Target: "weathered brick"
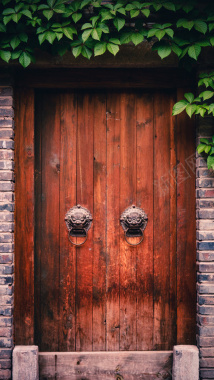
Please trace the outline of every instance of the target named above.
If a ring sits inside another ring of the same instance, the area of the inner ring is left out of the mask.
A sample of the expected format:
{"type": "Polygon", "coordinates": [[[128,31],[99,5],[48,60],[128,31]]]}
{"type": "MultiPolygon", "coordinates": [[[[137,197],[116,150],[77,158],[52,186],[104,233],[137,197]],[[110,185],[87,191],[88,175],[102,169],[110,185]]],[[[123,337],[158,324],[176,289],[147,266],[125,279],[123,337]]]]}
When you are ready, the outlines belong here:
{"type": "Polygon", "coordinates": [[[6,160],[14,160],[14,151],[12,150],[5,150],[1,149],[0,152],[0,160],[5,160],[3,161],[0,161],[0,163],[3,162],[6,160]]]}
{"type": "Polygon", "coordinates": [[[0,319],[0,326],[3,327],[12,327],[12,321],[13,321],[12,317],[5,317],[1,316],[0,319]]]}
{"type": "Polygon", "coordinates": [[[201,305],[214,305],[214,295],[199,295],[198,298],[198,304],[201,305]]]}
{"type": "Polygon", "coordinates": [[[6,337],[10,338],[12,335],[12,328],[4,327],[0,327],[0,337],[6,337]]]}
{"type": "Polygon", "coordinates": [[[10,380],[11,378],[11,370],[7,369],[0,369],[0,379],[3,380],[10,380]]]}
{"type": "Polygon", "coordinates": [[[198,326],[198,333],[199,333],[201,337],[214,337],[214,326],[198,326]]]}
{"type": "Polygon", "coordinates": [[[198,271],[201,273],[213,273],[214,271],[214,263],[210,262],[206,263],[207,262],[199,262],[198,265],[198,271]]]}
{"type": "Polygon", "coordinates": [[[196,159],[196,165],[198,168],[201,167],[207,167],[207,163],[206,160],[201,157],[200,157],[196,159]]]}
{"type": "Polygon", "coordinates": [[[214,357],[214,347],[209,347],[211,348],[200,348],[200,357],[214,357]]]}
{"type": "Polygon", "coordinates": [[[14,137],[14,133],[13,129],[8,129],[9,128],[5,129],[0,129],[0,139],[13,139],[14,137]]]}
{"type": "Polygon", "coordinates": [[[205,178],[207,179],[197,179],[196,182],[196,186],[202,188],[213,188],[214,186],[214,179],[212,178],[213,179],[209,179],[205,178]]]}
{"type": "Polygon", "coordinates": [[[0,107],[5,106],[12,106],[13,104],[13,100],[12,96],[1,96],[3,94],[0,94],[0,103],[0,107]]]}
{"type": "Polygon", "coordinates": [[[202,219],[214,219],[214,209],[201,209],[203,210],[199,210],[199,218],[202,219]]]}
{"type": "Polygon", "coordinates": [[[3,181],[5,182],[0,182],[0,191],[4,191],[2,192],[9,191],[14,191],[14,183],[10,181],[3,181]]]}
{"type": "Polygon", "coordinates": [[[200,168],[196,170],[196,176],[200,178],[204,178],[202,177],[208,178],[212,178],[214,177],[214,173],[210,168],[210,170],[207,168],[200,168]]]}
{"type": "Polygon", "coordinates": [[[14,272],[14,266],[12,265],[4,265],[0,264],[0,272],[1,276],[3,274],[13,274],[14,272]]]}
{"type": "Polygon", "coordinates": [[[0,149],[14,149],[14,141],[10,140],[0,140],[0,149]]]}
{"type": "Polygon", "coordinates": [[[200,295],[201,294],[214,294],[214,284],[210,283],[202,283],[204,284],[199,284],[197,285],[197,289],[200,295]]]}
{"type": "Polygon", "coordinates": [[[197,341],[199,346],[210,347],[212,347],[214,344],[214,337],[205,337],[197,336],[197,341]]]}
{"type": "Polygon", "coordinates": [[[210,199],[199,199],[198,202],[198,207],[203,208],[214,208],[214,199],[212,198],[210,199]]]}
{"type": "Polygon", "coordinates": [[[212,369],[201,369],[200,371],[200,375],[203,380],[214,379],[214,368],[212,369]]]}
{"type": "Polygon", "coordinates": [[[0,203],[0,212],[2,211],[6,211],[13,212],[14,210],[14,203],[0,203]]]}
{"type": "Polygon", "coordinates": [[[206,367],[204,368],[214,368],[214,358],[204,358],[200,359],[200,367],[202,368],[206,367]]]}
{"type": "Polygon", "coordinates": [[[0,116],[3,117],[9,117],[13,118],[14,116],[14,111],[12,107],[13,106],[7,106],[1,107],[0,105],[0,116]]]}
{"type": "Polygon", "coordinates": [[[198,314],[197,317],[197,323],[200,325],[206,325],[204,326],[212,325],[214,328],[214,314],[213,316],[211,315],[212,316],[208,315],[204,315],[206,316],[198,314]]]}
{"type": "Polygon", "coordinates": [[[13,88],[8,86],[9,87],[0,87],[0,96],[12,96],[13,94],[13,88]]]}
{"type": "Polygon", "coordinates": [[[213,315],[214,313],[214,306],[210,305],[197,305],[197,312],[202,315],[213,315]]]}
{"type": "Polygon", "coordinates": [[[13,261],[13,253],[0,253],[0,264],[11,264],[13,261]]]}
{"type": "Polygon", "coordinates": [[[0,233],[0,243],[7,242],[13,242],[14,240],[14,238],[13,233],[0,233]]]}
{"type": "Polygon", "coordinates": [[[7,118],[4,118],[0,117],[0,128],[9,128],[14,129],[14,121],[11,117],[7,118]]]}
{"type": "Polygon", "coordinates": [[[210,231],[197,231],[196,234],[196,238],[201,241],[204,240],[213,240],[214,242],[214,230],[212,231],[208,230],[210,231]]]}
{"type": "Polygon", "coordinates": [[[202,261],[206,261],[211,262],[209,261],[214,261],[214,252],[212,251],[197,251],[197,260],[202,261]]]}
{"type": "Polygon", "coordinates": [[[213,283],[214,283],[214,274],[206,273],[198,273],[197,276],[197,281],[200,283],[205,283],[206,286],[206,282],[213,283]]]}
{"type": "Polygon", "coordinates": [[[214,250],[214,241],[201,241],[197,242],[197,249],[202,250],[202,251],[205,250],[214,250]]]}
{"type": "Polygon", "coordinates": [[[214,189],[198,189],[196,192],[197,197],[200,198],[209,198],[214,197],[214,189]]]}
{"type": "Polygon", "coordinates": [[[0,181],[14,181],[14,172],[12,171],[1,171],[0,169],[0,181]]]}
{"type": "MultiPolygon", "coordinates": [[[[201,220],[197,220],[197,229],[201,230],[201,231],[205,230],[203,231],[209,230],[214,231],[214,219],[199,219],[201,220]]],[[[1,171],[0,173],[1,175],[1,171]]]]}
{"type": "MultiPolygon", "coordinates": [[[[12,192],[0,192],[0,202],[6,202],[4,201],[13,202],[14,200],[14,193],[12,192]]],[[[1,207],[0,209],[1,211],[1,207]]]]}
{"type": "MultiPolygon", "coordinates": [[[[13,232],[14,230],[14,223],[12,222],[4,222],[6,223],[1,223],[0,226],[0,231],[5,232],[13,232]]],[[[8,252],[10,252],[9,250],[8,252]]]]}
{"type": "Polygon", "coordinates": [[[0,359],[0,369],[10,369],[11,367],[11,360],[9,359],[0,359]]]}
{"type": "Polygon", "coordinates": [[[0,304],[3,308],[4,305],[5,307],[12,306],[14,303],[14,295],[12,294],[10,295],[4,295],[0,297],[0,304]]]}
{"type": "Polygon", "coordinates": [[[13,293],[13,287],[10,285],[1,285],[0,288],[0,295],[4,296],[5,295],[10,295],[10,297],[13,293]]]}
{"type": "Polygon", "coordinates": [[[13,222],[14,220],[14,213],[5,211],[1,212],[0,210],[0,222],[13,222]]]}
{"type": "Polygon", "coordinates": [[[3,348],[4,349],[0,349],[0,355],[1,359],[11,359],[12,357],[12,353],[11,349],[3,348]]]}
{"type": "Polygon", "coordinates": [[[12,338],[0,338],[0,347],[4,348],[8,348],[12,347],[13,343],[13,342],[12,338]]]}
{"type": "Polygon", "coordinates": [[[0,285],[5,285],[14,283],[13,282],[13,276],[9,275],[0,275],[0,285]]]}
{"type": "Polygon", "coordinates": [[[12,306],[8,306],[4,307],[5,306],[0,306],[0,315],[5,316],[12,316],[13,311],[13,307],[12,306]]]}
{"type": "MultiPolygon", "coordinates": [[[[14,244],[12,243],[0,243],[0,253],[9,253],[14,251],[14,244]]],[[[1,229],[1,225],[0,227],[1,229]]]]}

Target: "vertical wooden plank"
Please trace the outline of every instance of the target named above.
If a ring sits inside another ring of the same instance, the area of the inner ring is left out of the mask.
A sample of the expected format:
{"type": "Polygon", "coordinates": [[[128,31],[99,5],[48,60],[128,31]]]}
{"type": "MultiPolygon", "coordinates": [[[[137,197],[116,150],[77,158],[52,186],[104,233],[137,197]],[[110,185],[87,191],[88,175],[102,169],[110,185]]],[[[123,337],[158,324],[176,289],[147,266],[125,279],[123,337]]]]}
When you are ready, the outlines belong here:
{"type": "MultiPolygon", "coordinates": [[[[194,165],[195,159],[195,130],[194,119],[190,119],[184,112],[177,116],[177,344],[195,344],[195,315],[196,293],[195,287],[196,279],[196,251],[195,247],[196,235],[195,206],[195,169],[194,165]]],[[[177,97],[177,101],[183,99],[184,93],[183,89],[178,89],[177,97]]]]}
{"type": "Polygon", "coordinates": [[[106,283],[107,292],[106,311],[106,331],[106,351],[119,351],[120,323],[120,311],[119,294],[120,290],[119,281],[120,251],[120,210],[119,206],[120,182],[120,136],[121,114],[121,107],[120,96],[116,93],[109,92],[107,96],[107,260],[106,283]]]}
{"type": "Polygon", "coordinates": [[[93,242],[94,246],[93,253],[93,351],[105,351],[106,347],[106,184],[106,121],[106,95],[99,93],[94,95],[94,103],[96,107],[96,112],[94,118],[94,213],[93,211],[95,221],[94,225],[93,242]]]}
{"type": "Polygon", "coordinates": [[[137,104],[137,206],[144,209],[148,217],[148,223],[144,235],[144,239],[137,249],[137,350],[152,350],[153,346],[153,126],[153,95],[149,93],[142,94],[138,93],[136,98],[137,104]]]}
{"type": "Polygon", "coordinates": [[[15,178],[16,182],[15,187],[16,200],[15,215],[15,266],[16,270],[14,322],[15,324],[15,343],[21,345],[28,345],[34,343],[34,89],[17,89],[16,97],[15,110],[15,178]]]}
{"type": "Polygon", "coordinates": [[[169,105],[170,99],[168,94],[156,93],[154,99],[154,120],[155,124],[154,137],[154,350],[164,350],[168,349],[168,343],[171,339],[171,332],[169,328],[170,318],[170,301],[169,296],[170,274],[169,267],[170,269],[170,128],[169,105]]]}
{"type": "MultiPolygon", "coordinates": [[[[121,93],[121,129],[120,133],[121,137],[120,177],[120,214],[128,207],[136,203],[136,101],[135,94],[131,93],[121,93]]],[[[120,226],[120,311],[120,350],[136,350],[136,247],[132,247],[125,241],[123,232],[120,226]]]]}
{"type": "Polygon", "coordinates": [[[41,316],[40,323],[41,343],[40,350],[47,351],[57,351],[59,348],[58,344],[59,342],[58,330],[59,326],[59,175],[60,169],[59,165],[60,151],[60,103],[59,94],[47,92],[43,99],[43,110],[41,127],[42,131],[42,212],[41,229],[40,254],[41,270],[40,287],[41,291],[40,304],[40,312],[41,316]]]}
{"type": "MultiPolygon", "coordinates": [[[[77,203],[86,208],[93,214],[93,159],[93,140],[94,114],[96,107],[93,95],[89,93],[80,93],[78,97],[78,121],[77,144],[77,203]]],[[[92,280],[93,258],[93,224],[88,235],[88,239],[85,244],[77,249],[76,292],[76,351],[92,351],[92,280]]]]}
{"type": "Polygon", "coordinates": [[[60,136],[61,140],[60,159],[60,306],[59,329],[59,351],[75,351],[75,299],[76,265],[76,248],[69,242],[67,228],[65,224],[65,216],[68,210],[76,204],[76,144],[77,122],[77,97],[74,93],[64,92],[60,95],[61,109],[61,131],[60,136]]]}

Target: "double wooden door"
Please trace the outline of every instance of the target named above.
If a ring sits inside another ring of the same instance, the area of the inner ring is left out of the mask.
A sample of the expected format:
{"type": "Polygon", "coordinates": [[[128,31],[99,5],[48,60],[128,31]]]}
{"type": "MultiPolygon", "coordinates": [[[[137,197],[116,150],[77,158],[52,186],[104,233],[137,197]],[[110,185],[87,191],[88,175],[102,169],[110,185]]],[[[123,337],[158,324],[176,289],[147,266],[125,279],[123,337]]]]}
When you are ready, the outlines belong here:
{"type": "Polygon", "coordinates": [[[171,116],[173,105],[178,97],[175,90],[60,90],[43,90],[21,89],[17,98],[16,111],[16,261],[15,328],[16,344],[38,344],[40,351],[71,351],[167,350],[177,343],[190,344],[195,342],[195,210],[194,187],[194,127],[184,114],[176,119],[171,116]],[[93,222],[85,245],[76,248],[69,241],[65,221],[65,213],[77,203],[87,208],[93,216],[93,222]],[[120,215],[125,209],[134,204],[144,209],[149,218],[142,243],[135,248],[126,243],[120,221],[120,215]]]}

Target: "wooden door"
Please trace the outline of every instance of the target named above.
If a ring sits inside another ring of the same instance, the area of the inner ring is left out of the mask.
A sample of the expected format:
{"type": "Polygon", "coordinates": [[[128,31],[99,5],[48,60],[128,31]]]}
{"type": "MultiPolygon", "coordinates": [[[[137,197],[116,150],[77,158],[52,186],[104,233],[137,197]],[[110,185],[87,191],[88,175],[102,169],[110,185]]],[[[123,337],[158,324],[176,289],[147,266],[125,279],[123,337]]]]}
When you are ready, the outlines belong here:
{"type": "Polygon", "coordinates": [[[194,126],[185,115],[175,118],[171,117],[173,103],[183,95],[174,90],[66,90],[37,90],[27,89],[19,92],[16,110],[17,129],[16,134],[16,188],[17,196],[16,219],[16,262],[17,268],[15,301],[16,344],[38,343],[40,351],[78,351],[169,350],[176,344],[195,344],[195,201],[193,156],[194,152],[194,126]],[[76,203],[88,208],[93,216],[93,224],[85,244],[77,249],[70,244],[64,218],[66,213],[76,203]],[[120,223],[120,215],[125,209],[134,204],[144,209],[148,216],[148,222],[142,243],[137,247],[132,247],[126,243],[120,223]],[[23,314],[21,299],[29,299],[23,314]],[[35,138],[35,152],[31,154],[30,143],[35,138]]]}

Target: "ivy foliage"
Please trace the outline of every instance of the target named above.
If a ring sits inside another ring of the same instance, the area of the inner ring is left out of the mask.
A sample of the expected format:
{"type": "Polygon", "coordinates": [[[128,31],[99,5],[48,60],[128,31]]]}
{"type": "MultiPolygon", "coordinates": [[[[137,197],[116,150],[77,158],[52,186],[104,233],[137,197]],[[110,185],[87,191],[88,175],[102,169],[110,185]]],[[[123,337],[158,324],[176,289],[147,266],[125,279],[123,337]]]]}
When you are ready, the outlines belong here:
{"type": "Polygon", "coordinates": [[[208,169],[213,169],[214,171],[214,135],[211,142],[209,139],[204,138],[200,139],[200,143],[197,147],[197,150],[200,155],[201,153],[206,157],[208,169]]]}
{"type": "Polygon", "coordinates": [[[145,40],[152,43],[152,47],[162,59],[173,53],[177,55],[180,60],[188,59],[193,61],[197,60],[203,47],[214,45],[214,4],[206,6],[200,5],[200,1],[192,0],[174,1],[164,0],[144,1],[116,0],[110,1],[92,0],[75,1],[59,0],[1,0],[0,9],[0,58],[5,61],[18,60],[22,66],[27,67],[30,63],[35,61],[35,51],[39,48],[61,56],[68,51],[72,51],[75,58],[81,55],[89,59],[93,56],[102,55],[107,51],[114,55],[118,53],[121,45],[129,43],[137,45],[145,40]]]}

